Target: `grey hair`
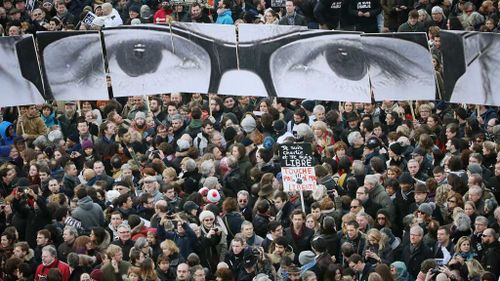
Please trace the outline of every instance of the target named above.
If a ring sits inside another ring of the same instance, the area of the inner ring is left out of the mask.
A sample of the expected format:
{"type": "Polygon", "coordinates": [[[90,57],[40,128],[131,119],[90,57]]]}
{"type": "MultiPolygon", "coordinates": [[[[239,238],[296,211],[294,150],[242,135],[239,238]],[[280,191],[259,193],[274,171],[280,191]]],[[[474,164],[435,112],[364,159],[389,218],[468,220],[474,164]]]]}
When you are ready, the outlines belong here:
{"type": "Polygon", "coordinates": [[[348,142],[350,146],[353,146],[355,141],[360,137],[361,137],[361,133],[357,131],[352,131],[354,132],[349,133],[347,137],[348,142]]]}
{"type": "Polygon", "coordinates": [[[252,222],[245,220],[246,221],[242,222],[241,227],[241,231],[243,230],[245,226],[250,226],[254,227],[253,226],[252,222]]]}
{"type": "Polygon", "coordinates": [[[213,160],[206,160],[202,162],[200,166],[200,173],[204,176],[208,176],[212,170],[215,165],[214,164],[213,160]]]}
{"type": "Polygon", "coordinates": [[[455,217],[453,223],[455,225],[456,225],[458,230],[461,231],[466,231],[470,229],[471,227],[471,220],[469,216],[463,213],[458,213],[455,217]]]}
{"type": "Polygon", "coordinates": [[[141,237],[137,239],[134,245],[134,248],[140,249],[144,248],[145,244],[146,246],[148,242],[146,238],[142,237],[141,237]]]}
{"type": "Polygon", "coordinates": [[[423,228],[422,227],[418,225],[415,225],[410,228],[414,230],[414,231],[418,231],[421,236],[423,236],[424,232],[423,228]]]}
{"type": "Polygon", "coordinates": [[[56,246],[51,245],[47,245],[42,248],[42,252],[48,252],[51,256],[56,257],[57,257],[57,251],[55,247],[56,246]]]}
{"type": "Polygon", "coordinates": [[[206,178],[203,185],[208,188],[211,189],[212,189],[216,188],[219,183],[218,179],[215,177],[211,176],[206,178]]]}
{"type": "Polygon", "coordinates": [[[241,190],[237,193],[237,197],[240,196],[250,197],[249,196],[249,192],[245,190],[241,190]]]}
{"type": "Polygon", "coordinates": [[[124,223],[120,224],[117,228],[117,229],[120,228],[125,228],[130,231],[131,229],[130,225],[126,224],[127,223],[124,223]]]}
{"type": "Polygon", "coordinates": [[[186,160],[185,164],[186,170],[190,172],[195,170],[196,168],[196,162],[192,159],[190,158],[186,160]]]}
{"type": "Polygon", "coordinates": [[[65,230],[69,231],[70,234],[76,237],[78,237],[78,232],[76,228],[72,226],[68,225],[64,227],[64,231],[67,231],[65,230]]]}

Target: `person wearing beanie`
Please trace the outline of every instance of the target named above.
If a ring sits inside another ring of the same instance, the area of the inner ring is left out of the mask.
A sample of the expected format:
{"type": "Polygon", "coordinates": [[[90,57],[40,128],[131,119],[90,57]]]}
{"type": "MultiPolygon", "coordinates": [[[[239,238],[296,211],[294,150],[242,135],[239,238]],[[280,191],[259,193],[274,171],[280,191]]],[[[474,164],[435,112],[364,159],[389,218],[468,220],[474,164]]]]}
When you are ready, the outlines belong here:
{"type": "Polygon", "coordinates": [[[251,116],[253,115],[247,115],[242,119],[240,124],[244,132],[248,134],[252,133],[256,128],[257,126],[255,119],[251,116]]]}
{"type": "Polygon", "coordinates": [[[432,19],[431,26],[436,26],[440,28],[441,29],[447,29],[446,22],[447,24],[447,19],[442,8],[441,7],[436,5],[436,6],[433,7],[431,11],[431,15],[432,19]]]}
{"type": "Polygon", "coordinates": [[[405,148],[398,142],[396,142],[389,145],[389,148],[388,153],[389,159],[386,163],[386,167],[395,166],[399,167],[402,170],[406,170],[407,165],[407,161],[405,157],[403,157],[403,152],[404,154],[405,148]]]}
{"type": "Polygon", "coordinates": [[[407,172],[403,172],[398,179],[400,188],[400,190],[396,192],[396,196],[393,202],[394,203],[395,213],[394,221],[398,226],[403,227],[403,218],[407,215],[411,213],[410,208],[411,204],[415,202],[414,195],[414,187],[415,181],[411,175],[407,172]]]}

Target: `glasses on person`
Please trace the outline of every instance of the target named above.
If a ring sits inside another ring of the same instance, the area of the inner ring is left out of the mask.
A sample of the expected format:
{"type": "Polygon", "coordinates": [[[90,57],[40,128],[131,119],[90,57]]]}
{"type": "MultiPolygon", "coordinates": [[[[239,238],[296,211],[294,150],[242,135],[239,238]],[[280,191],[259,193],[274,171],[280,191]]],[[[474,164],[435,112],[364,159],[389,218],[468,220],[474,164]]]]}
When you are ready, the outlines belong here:
{"type": "Polygon", "coordinates": [[[36,17],[38,16],[41,16],[43,14],[39,13],[37,13],[35,14],[32,15],[36,17]]]}
{"type": "Polygon", "coordinates": [[[457,203],[457,201],[456,200],[452,200],[448,199],[447,202],[450,203],[457,203]]]}
{"type": "Polygon", "coordinates": [[[350,208],[352,209],[356,209],[360,207],[361,206],[352,206],[351,204],[350,208]]]}
{"type": "Polygon", "coordinates": [[[482,234],[482,237],[490,237],[492,235],[482,234]]]}
{"type": "Polygon", "coordinates": [[[247,200],[243,200],[245,199],[241,200],[238,200],[239,203],[246,203],[249,201],[247,200]]]}
{"type": "Polygon", "coordinates": [[[204,219],[203,221],[210,222],[210,221],[214,221],[214,219],[212,218],[206,218],[208,219],[204,219]]]}

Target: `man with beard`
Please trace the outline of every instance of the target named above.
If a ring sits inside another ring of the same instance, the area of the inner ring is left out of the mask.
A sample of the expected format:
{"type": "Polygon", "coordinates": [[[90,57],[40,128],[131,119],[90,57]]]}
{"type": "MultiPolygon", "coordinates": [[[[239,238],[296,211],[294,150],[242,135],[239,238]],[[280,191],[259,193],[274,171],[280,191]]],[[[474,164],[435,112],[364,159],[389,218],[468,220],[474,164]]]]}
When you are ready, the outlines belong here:
{"type": "Polygon", "coordinates": [[[77,125],[77,117],[78,117],[76,113],[75,103],[72,101],[66,101],[64,107],[64,114],[58,117],[58,120],[60,124],[61,130],[64,136],[67,137],[78,134],[77,125]]]}
{"type": "Polygon", "coordinates": [[[139,111],[135,114],[134,121],[131,126],[130,130],[138,133],[142,136],[147,129],[146,119],[146,115],[144,112],[140,111],[139,111]]]}
{"type": "Polygon", "coordinates": [[[147,113],[147,108],[145,104],[144,98],[141,96],[134,96],[133,99],[134,105],[133,103],[132,109],[128,113],[127,118],[130,120],[134,120],[136,113],[141,112],[145,114],[147,113]]]}
{"type": "Polygon", "coordinates": [[[191,5],[190,13],[186,14],[182,21],[185,22],[208,23],[212,22],[208,16],[204,13],[200,4],[196,2],[191,5]]]}
{"type": "Polygon", "coordinates": [[[296,130],[296,126],[302,123],[307,124],[309,123],[309,119],[306,112],[303,108],[299,108],[294,111],[293,118],[287,125],[287,131],[290,132],[294,133],[296,130]]]}
{"type": "Polygon", "coordinates": [[[24,115],[20,116],[17,126],[16,130],[18,134],[22,134],[25,140],[28,139],[34,139],[39,136],[47,134],[48,132],[47,128],[42,120],[38,111],[35,105],[29,106],[27,111],[24,115]]]}
{"type": "Polygon", "coordinates": [[[166,113],[162,110],[162,102],[160,98],[156,97],[152,97],[149,104],[150,110],[153,115],[153,119],[154,119],[156,125],[162,124],[164,123],[167,117],[166,113]]]}

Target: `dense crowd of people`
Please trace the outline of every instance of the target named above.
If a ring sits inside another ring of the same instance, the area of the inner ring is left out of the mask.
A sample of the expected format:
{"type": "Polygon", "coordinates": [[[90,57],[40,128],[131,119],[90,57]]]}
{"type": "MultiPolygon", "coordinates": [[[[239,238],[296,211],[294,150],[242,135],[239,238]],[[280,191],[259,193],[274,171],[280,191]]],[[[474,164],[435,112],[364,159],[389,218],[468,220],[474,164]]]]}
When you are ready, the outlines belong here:
{"type": "Polygon", "coordinates": [[[99,29],[103,27],[114,27],[122,25],[153,23],[188,22],[230,24],[246,23],[292,25],[299,25],[315,28],[372,32],[430,32],[434,34],[441,29],[448,30],[473,30],[485,32],[498,32],[500,15],[498,1],[486,0],[457,1],[443,0],[350,0],[231,0],[190,1],[182,0],[167,1],[139,0],[119,0],[115,1],[91,0],[45,0],[41,1],[29,0],[2,0],[0,7],[0,34],[12,36],[43,31],[61,31],[99,29]],[[88,18],[88,13],[92,13],[92,17],[88,18]]]}
{"type": "Polygon", "coordinates": [[[98,281],[131,280],[220,280],[354,280],[361,281],[498,280],[500,273],[500,206],[500,125],[497,108],[485,106],[466,106],[435,102],[338,103],[301,100],[172,93],[148,97],[138,96],[103,101],[61,102],[2,109],[0,157],[0,268],[2,280],[94,280],[98,281]],[[279,152],[280,144],[311,144],[317,187],[312,191],[303,191],[303,206],[299,191],[283,189],[279,152]]]}

